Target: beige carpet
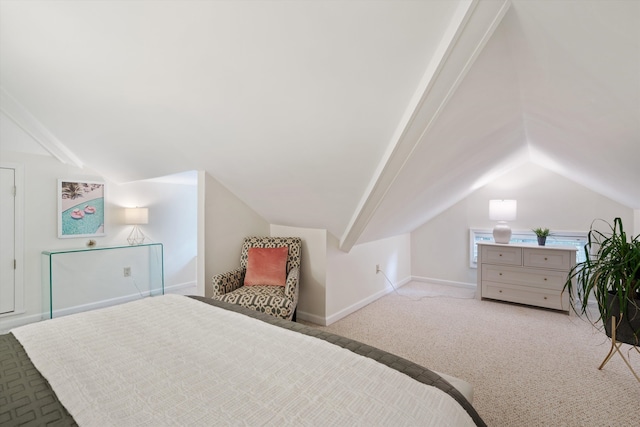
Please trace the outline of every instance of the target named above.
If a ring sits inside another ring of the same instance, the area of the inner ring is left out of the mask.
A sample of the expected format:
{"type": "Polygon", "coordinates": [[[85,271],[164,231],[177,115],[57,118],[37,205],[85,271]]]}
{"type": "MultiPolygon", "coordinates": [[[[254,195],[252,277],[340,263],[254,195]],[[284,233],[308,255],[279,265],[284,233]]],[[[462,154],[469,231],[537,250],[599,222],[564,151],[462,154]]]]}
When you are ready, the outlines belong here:
{"type": "MultiPolygon", "coordinates": [[[[608,351],[610,345],[605,335],[580,318],[552,311],[490,301],[479,301],[473,298],[473,291],[461,288],[412,282],[399,289],[399,295],[392,293],[349,316],[327,327],[314,326],[378,347],[435,370],[454,375],[474,385],[474,406],[489,426],[625,426],[640,425],[640,385],[619,356],[615,355],[601,372],[597,368],[608,351]]],[[[640,373],[640,355],[635,351],[630,354],[632,366],[640,373]]],[[[625,353],[631,347],[624,345],[625,353]]]]}

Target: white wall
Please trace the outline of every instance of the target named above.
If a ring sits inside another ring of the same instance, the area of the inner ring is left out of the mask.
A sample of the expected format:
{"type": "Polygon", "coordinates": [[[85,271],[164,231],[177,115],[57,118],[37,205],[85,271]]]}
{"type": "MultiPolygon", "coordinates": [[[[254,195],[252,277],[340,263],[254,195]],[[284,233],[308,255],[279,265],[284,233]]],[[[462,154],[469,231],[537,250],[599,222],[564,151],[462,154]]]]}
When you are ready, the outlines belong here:
{"type": "Polygon", "coordinates": [[[131,227],[120,223],[122,206],[148,206],[150,210],[149,224],[143,227],[143,231],[154,241],[163,243],[165,250],[165,283],[166,287],[195,282],[194,258],[196,253],[195,237],[195,216],[189,212],[195,212],[196,187],[190,186],[143,182],[119,185],[106,181],[94,171],[88,168],[81,169],[61,163],[51,156],[4,151],[0,151],[2,161],[24,165],[24,267],[25,313],[0,318],[0,329],[39,320],[42,310],[41,251],[84,247],[89,238],[72,238],[58,239],[57,234],[57,186],[59,178],[99,181],[105,181],[105,228],[106,236],[94,238],[99,246],[127,245],[126,239],[131,227]],[[194,217],[185,221],[185,217],[194,217]]]}
{"type": "Polygon", "coordinates": [[[299,319],[322,325],[328,325],[354,312],[379,298],[393,289],[385,277],[385,273],[394,286],[398,287],[410,281],[410,235],[408,234],[354,246],[349,253],[339,250],[339,240],[324,229],[312,229],[275,225],[271,225],[271,235],[301,237],[303,242],[302,263],[299,303],[297,315],[299,319]],[[383,273],[376,274],[376,265],[379,265],[383,273]]]}
{"type": "Polygon", "coordinates": [[[198,282],[197,287],[199,295],[212,296],[211,279],[213,275],[225,272],[239,267],[241,250],[243,239],[248,236],[269,236],[270,226],[263,218],[214,178],[204,172],[199,172],[198,177],[199,194],[198,243],[199,250],[198,271],[198,282]]]}
{"type": "Polygon", "coordinates": [[[476,284],[476,270],[469,267],[469,228],[479,228],[492,229],[495,224],[488,219],[488,205],[490,199],[517,199],[517,220],[509,223],[512,230],[529,230],[536,227],[546,227],[552,230],[571,231],[587,231],[595,218],[602,218],[612,222],[615,217],[621,217],[624,225],[631,230],[634,223],[634,211],[561,176],[533,164],[529,163],[497,179],[469,196],[411,233],[411,268],[412,276],[470,284],[476,284]]]}
{"type": "Polygon", "coordinates": [[[336,237],[328,234],[327,255],[326,315],[325,324],[330,324],[354,312],[393,290],[387,279],[397,288],[411,280],[411,272],[410,255],[411,247],[409,234],[402,235],[354,246],[350,252],[346,253],[339,249],[339,241],[336,237]],[[376,264],[380,265],[382,273],[376,274],[376,264]]]}
{"type": "MultiPolygon", "coordinates": [[[[198,186],[143,181],[119,185],[106,181],[105,194],[106,203],[105,222],[106,236],[94,238],[99,246],[125,245],[131,227],[121,223],[122,207],[145,206],[149,208],[149,223],[141,228],[150,240],[163,243],[165,248],[165,286],[170,287],[197,282],[199,295],[209,295],[210,276],[238,267],[242,238],[251,235],[280,235],[299,236],[303,238],[303,263],[299,313],[302,318],[322,324],[333,322],[378,298],[390,290],[382,275],[375,275],[375,265],[379,263],[397,287],[410,278],[409,235],[356,246],[347,254],[338,249],[338,239],[328,236],[326,230],[306,229],[276,225],[271,226],[259,215],[207,173],[198,172],[198,186]]],[[[50,156],[2,151],[2,161],[24,165],[25,175],[25,285],[26,313],[0,319],[0,328],[8,328],[40,319],[43,311],[41,268],[41,251],[84,247],[89,238],[57,239],[57,182],[59,178],[104,181],[103,177],[88,168],[81,169],[61,163],[50,156]]]]}
{"type": "Polygon", "coordinates": [[[271,225],[271,237],[300,237],[302,241],[301,268],[299,295],[297,318],[324,325],[326,309],[326,284],[327,262],[327,231],[323,229],[316,229],[271,225]]]}
{"type": "MultiPolygon", "coordinates": [[[[165,284],[167,288],[185,286],[192,286],[196,284],[197,234],[197,188],[194,180],[194,185],[147,181],[141,181],[118,185],[111,184],[110,203],[117,208],[113,219],[118,230],[121,226],[122,207],[147,207],[149,211],[149,223],[140,227],[146,238],[145,243],[158,242],[163,243],[165,253],[164,262],[165,284]]],[[[125,226],[118,235],[118,242],[125,243],[132,226],[125,226]]]]}

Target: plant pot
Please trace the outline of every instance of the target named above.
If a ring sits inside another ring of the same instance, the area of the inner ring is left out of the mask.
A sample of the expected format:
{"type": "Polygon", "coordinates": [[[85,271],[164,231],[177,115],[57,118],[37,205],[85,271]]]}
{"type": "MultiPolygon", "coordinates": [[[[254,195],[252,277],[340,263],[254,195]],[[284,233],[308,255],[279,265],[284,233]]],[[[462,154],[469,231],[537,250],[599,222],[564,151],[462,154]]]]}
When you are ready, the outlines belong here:
{"type": "Polygon", "coordinates": [[[546,236],[539,236],[537,237],[538,245],[541,246],[545,246],[546,240],[546,236]]]}
{"type": "MultiPolygon", "coordinates": [[[[623,317],[621,322],[619,301],[615,293],[609,292],[607,300],[611,316],[615,316],[618,324],[616,331],[616,341],[622,342],[636,346],[640,345],[640,300],[629,301],[627,309],[627,315],[623,317]]],[[[611,317],[605,320],[605,329],[607,336],[611,338],[611,317]]]]}

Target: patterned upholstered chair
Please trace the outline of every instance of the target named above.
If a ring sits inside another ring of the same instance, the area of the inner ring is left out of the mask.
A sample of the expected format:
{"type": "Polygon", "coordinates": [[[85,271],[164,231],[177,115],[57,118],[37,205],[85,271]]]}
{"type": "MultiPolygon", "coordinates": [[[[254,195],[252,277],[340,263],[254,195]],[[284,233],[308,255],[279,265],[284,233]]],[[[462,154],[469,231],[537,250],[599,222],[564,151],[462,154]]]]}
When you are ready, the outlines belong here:
{"type": "Polygon", "coordinates": [[[290,320],[295,320],[295,312],[298,301],[299,279],[302,239],[294,237],[246,237],[242,246],[239,268],[225,273],[215,275],[212,280],[213,292],[213,298],[219,300],[240,305],[278,317],[290,320]],[[249,248],[278,248],[287,246],[288,250],[286,265],[286,286],[260,285],[244,286],[249,258],[249,248]]]}

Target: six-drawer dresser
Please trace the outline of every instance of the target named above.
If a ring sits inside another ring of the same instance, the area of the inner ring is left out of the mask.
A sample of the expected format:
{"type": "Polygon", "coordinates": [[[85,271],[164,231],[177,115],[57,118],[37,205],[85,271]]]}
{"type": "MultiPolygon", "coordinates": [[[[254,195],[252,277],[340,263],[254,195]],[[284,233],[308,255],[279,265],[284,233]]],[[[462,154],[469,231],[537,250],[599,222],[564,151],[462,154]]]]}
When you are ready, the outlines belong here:
{"type": "Polygon", "coordinates": [[[571,313],[568,293],[562,291],[570,269],[576,264],[576,248],[567,246],[539,246],[519,244],[478,243],[477,283],[478,289],[475,296],[479,299],[490,299],[506,301],[565,311],[571,313]]]}

